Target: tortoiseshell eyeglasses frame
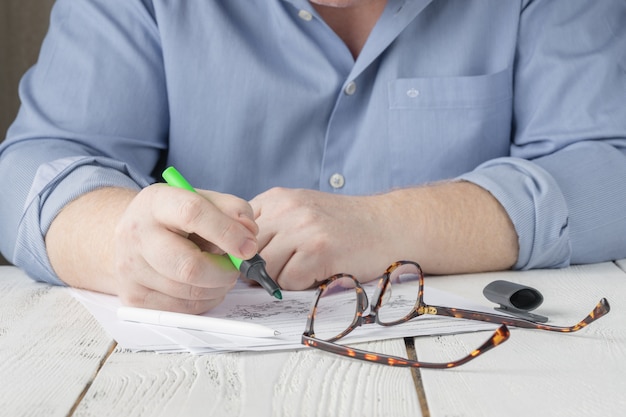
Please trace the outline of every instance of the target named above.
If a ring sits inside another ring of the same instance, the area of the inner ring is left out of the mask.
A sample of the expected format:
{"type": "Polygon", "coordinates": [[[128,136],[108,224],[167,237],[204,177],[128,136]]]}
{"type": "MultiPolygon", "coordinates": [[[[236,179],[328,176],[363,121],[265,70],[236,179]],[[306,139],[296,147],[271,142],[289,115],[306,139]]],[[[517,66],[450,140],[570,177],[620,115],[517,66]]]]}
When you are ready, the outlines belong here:
{"type": "Polygon", "coordinates": [[[329,278],[318,287],[302,338],[302,344],[329,352],[357,359],[391,366],[420,368],[443,369],[457,367],[466,363],[506,341],[510,337],[510,332],[507,326],[561,332],[574,332],[580,330],[609,312],[611,307],[605,297],[601,299],[591,313],[575,325],[563,327],[554,326],[502,315],[440,306],[426,305],[423,300],[424,286],[424,277],[421,267],[414,261],[398,261],[389,266],[384,273],[378,280],[374,301],[370,312],[367,316],[363,315],[368,305],[367,295],[356,278],[349,274],[337,274],[329,278]],[[365,351],[334,343],[344,337],[363,324],[376,323],[383,326],[392,326],[406,322],[414,318],[426,314],[489,322],[501,325],[487,341],[464,357],[450,362],[438,363],[416,361],[399,357],[365,351]],[[354,281],[357,300],[354,318],[348,328],[333,338],[326,340],[316,338],[314,331],[314,325],[319,299],[330,283],[341,278],[348,278],[354,281]],[[417,300],[411,312],[401,319],[386,323],[380,322],[378,312],[382,305],[385,291],[388,287],[392,272],[401,266],[409,264],[417,269],[419,282],[417,300]]]}

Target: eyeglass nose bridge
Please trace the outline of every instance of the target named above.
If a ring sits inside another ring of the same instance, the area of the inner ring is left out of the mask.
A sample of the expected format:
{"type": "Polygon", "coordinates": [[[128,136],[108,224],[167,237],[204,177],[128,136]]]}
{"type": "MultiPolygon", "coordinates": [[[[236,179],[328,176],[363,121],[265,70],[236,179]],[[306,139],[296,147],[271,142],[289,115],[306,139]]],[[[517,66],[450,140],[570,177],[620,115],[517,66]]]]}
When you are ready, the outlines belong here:
{"type": "Polygon", "coordinates": [[[385,288],[388,284],[388,280],[385,279],[386,275],[381,275],[375,278],[378,282],[372,298],[373,303],[372,303],[375,307],[378,303],[379,305],[379,300],[382,293],[384,292],[385,288]]]}
{"type": "Polygon", "coordinates": [[[367,295],[363,290],[363,296],[361,299],[364,304],[361,305],[361,311],[365,312],[369,304],[369,314],[362,314],[359,318],[361,324],[368,324],[377,323],[377,318],[378,314],[377,309],[382,304],[380,301],[380,297],[383,292],[387,295],[388,291],[384,291],[385,286],[388,286],[388,280],[385,280],[385,275],[382,275],[375,278],[375,280],[379,280],[371,300],[373,301],[369,302],[367,295]]]}

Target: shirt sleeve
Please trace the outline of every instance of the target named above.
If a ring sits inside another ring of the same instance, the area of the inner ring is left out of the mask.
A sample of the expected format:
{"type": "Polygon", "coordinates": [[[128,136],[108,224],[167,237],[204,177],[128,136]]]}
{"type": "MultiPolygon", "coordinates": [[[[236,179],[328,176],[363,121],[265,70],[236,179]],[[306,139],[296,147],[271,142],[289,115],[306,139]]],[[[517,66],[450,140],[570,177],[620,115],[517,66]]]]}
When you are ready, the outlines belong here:
{"type": "Polygon", "coordinates": [[[522,11],[515,65],[514,102],[514,134],[510,157],[501,158],[486,162],[473,171],[460,177],[484,187],[500,201],[512,220],[518,235],[520,249],[516,269],[556,267],[623,258],[626,254],[626,95],[626,5],[623,1],[615,0],[589,3],[575,0],[566,2],[544,1],[529,2],[522,11]]]}
{"type": "Polygon", "coordinates": [[[88,1],[58,0],[53,8],[49,31],[43,43],[37,64],[25,74],[20,84],[22,107],[0,148],[0,191],[3,200],[0,206],[0,248],[5,256],[35,279],[62,285],[49,263],[44,238],[50,224],[58,212],[70,201],[87,192],[104,187],[120,187],[138,189],[153,182],[152,172],[166,147],[169,120],[162,57],[154,13],[148,0],[94,0],[88,1]]]}
{"type": "Polygon", "coordinates": [[[138,190],[148,184],[146,179],[121,162],[99,157],[81,157],[60,159],[40,166],[35,176],[35,180],[25,201],[22,217],[15,239],[13,258],[14,263],[24,268],[35,279],[53,284],[64,285],[54,272],[47,255],[44,239],[50,225],[60,210],[67,204],[81,195],[99,188],[108,187],[121,187],[138,190]]]}

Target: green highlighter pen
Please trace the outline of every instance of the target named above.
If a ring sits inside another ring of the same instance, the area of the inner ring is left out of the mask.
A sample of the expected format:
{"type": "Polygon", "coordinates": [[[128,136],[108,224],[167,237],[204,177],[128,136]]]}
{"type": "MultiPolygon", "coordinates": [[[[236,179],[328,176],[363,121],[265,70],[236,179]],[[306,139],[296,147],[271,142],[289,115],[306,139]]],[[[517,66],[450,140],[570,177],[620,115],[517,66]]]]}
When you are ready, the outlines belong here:
{"type": "MultiPolygon", "coordinates": [[[[246,277],[257,282],[271,295],[278,299],[282,299],[282,294],[278,286],[269,275],[265,268],[265,260],[257,254],[249,260],[242,260],[229,254],[227,254],[234,266],[246,277]]],[[[173,166],[169,166],[162,174],[162,178],[171,186],[188,190],[188,191],[197,192],[189,183],[173,166]]]]}

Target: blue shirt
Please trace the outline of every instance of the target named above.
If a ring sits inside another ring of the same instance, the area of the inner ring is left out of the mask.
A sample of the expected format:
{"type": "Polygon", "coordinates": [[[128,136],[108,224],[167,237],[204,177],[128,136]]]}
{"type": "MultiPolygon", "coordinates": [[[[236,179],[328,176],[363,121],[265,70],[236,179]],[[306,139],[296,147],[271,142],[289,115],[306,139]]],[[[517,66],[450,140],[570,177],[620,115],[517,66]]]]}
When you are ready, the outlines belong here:
{"type": "Polygon", "coordinates": [[[55,215],[69,200],[102,186],[143,187],[155,181],[167,163],[178,166],[196,187],[226,192],[248,199],[273,186],[302,187],[343,194],[369,194],[446,179],[465,179],[488,189],[508,211],[519,237],[518,269],[552,267],[626,257],[626,2],[619,0],[587,1],[484,0],[480,1],[390,0],[357,60],[306,0],[57,0],[37,65],[25,74],[20,86],[22,107],[0,150],[0,232],[2,253],[35,278],[59,284],[45,253],[44,236],[55,215]]]}

